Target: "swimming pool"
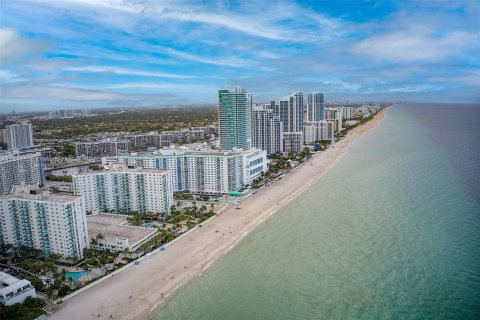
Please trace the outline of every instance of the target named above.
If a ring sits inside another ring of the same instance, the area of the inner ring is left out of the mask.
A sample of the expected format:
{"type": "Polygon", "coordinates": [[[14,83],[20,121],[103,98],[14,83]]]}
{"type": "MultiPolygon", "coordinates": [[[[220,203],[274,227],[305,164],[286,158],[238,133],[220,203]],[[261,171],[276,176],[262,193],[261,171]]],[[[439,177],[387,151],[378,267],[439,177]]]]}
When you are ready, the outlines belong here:
{"type": "Polygon", "coordinates": [[[71,271],[66,273],[66,279],[70,279],[68,278],[71,277],[73,281],[76,281],[82,277],[91,273],[88,271],[71,271]]]}

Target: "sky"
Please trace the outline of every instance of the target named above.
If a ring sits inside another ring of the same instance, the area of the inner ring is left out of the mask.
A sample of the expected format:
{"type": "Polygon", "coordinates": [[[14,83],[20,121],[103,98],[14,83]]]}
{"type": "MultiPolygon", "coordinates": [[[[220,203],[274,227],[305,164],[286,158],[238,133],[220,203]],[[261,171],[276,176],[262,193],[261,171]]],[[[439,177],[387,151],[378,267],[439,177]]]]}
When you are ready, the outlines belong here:
{"type": "Polygon", "coordinates": [[[300,1],[227,1],[57,0],[0,0],[0,112],[50,110],[62,108],[153,106],[167,106],[189,104],[213,104],[218,102],[218,90],[238,85],[251,92],[255,103],[263,103],[295,91],[324,91],[326,101],[388,101],[397,100],[435,102],[480,102],[480,1],[405,0],[401,1],[336,0],[300,1]]]}

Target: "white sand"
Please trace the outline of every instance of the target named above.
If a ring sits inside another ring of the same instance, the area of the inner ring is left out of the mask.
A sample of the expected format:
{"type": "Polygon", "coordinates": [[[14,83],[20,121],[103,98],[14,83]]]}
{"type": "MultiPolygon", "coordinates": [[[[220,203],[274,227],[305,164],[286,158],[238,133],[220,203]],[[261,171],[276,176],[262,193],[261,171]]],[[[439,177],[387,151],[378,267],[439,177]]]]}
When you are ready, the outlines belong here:
{"type": "Polygon", "coordinates": [[[242,201],[242,209],[237,210],[231,206],[222,213],[173,243],[164,251],[158,252],[150,258],[142,260],[140,264],[129,267],[109,278],[66,301],[49,319],[110,319],[111,314],[116,319],[143,319],[159,305],[174,291],[192,279],[202,274],[203,270],[236,245],[240,240],[279,208],[286,204],[311,186],[340,159],[358,137],[375,126],[378,121],[383,118],[385,110],[382,110],[375,118],[364,125],[354,129],[342,140],[326,151],[320,153],[294,171],[242,201]]]}

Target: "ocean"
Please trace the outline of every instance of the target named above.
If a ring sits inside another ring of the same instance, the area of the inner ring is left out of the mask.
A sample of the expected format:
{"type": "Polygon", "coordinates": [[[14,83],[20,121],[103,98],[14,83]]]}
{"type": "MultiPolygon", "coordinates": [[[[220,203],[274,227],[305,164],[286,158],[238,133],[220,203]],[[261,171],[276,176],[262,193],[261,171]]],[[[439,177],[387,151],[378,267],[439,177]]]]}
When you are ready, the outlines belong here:
{"type": "Polygon", "coordinates": [[[176,292],[161,309],[155,311],[147,319],[427,319],[480,319],[480,129],[480,105],[407,104],[390,107],[384,119],[374,128],[358,139],[336,166],[306,192],[275,214],[199,277],[176,292]]]}

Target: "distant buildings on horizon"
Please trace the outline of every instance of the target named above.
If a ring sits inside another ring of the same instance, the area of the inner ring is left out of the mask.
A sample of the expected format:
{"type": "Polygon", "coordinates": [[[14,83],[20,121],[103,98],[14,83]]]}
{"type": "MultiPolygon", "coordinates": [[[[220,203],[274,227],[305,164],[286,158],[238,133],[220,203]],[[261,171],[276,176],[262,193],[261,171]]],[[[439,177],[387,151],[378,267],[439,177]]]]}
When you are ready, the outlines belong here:
{"type": "MultiPolygon", "coordinates": [[[[268,169],[268,155],[298,152],[321,140],[332,142],[345,125],[355,125],[357,118],[364,118],[379,109],[371,106],[326,108],[324,94],[319,92],[294,92],[262,105],[253,104],[253,96],[241,87],[219,90],[218,128],[204,127],[145,134],[121,134],[118,139],[104,139],[100,141],[80,141],[75,144],[76,157],[98,160],[102,159],[102,170],[93,170],[73,175],[73,194],[51,194],[43,189],[44,181],[44,158],[48,158],[48,150],[35,151],[31,123],[10,124],[0,131],[0,142],[6,143],[9,150],[0,154],[0,242],[40,249],[46,254],[56,253],[66,257],[83,257],[83,250],[89,246],[86,214],[107,212],[124,213],[135,211],[169,214],[173,201],[173,192],[199,193],[213,196],[236,193],[247,188],[268,169]],[[193,140],[202,141],[201,147],[196,150],[173,145],[193,140]],[[131,152],[138,149],[148,149],[148,152],[131,152]],[[219,140],[216,146],[214,139],[218,133],[219,140]]],[[[86,110],[83,116],[90,115],[86,110]]]]}

